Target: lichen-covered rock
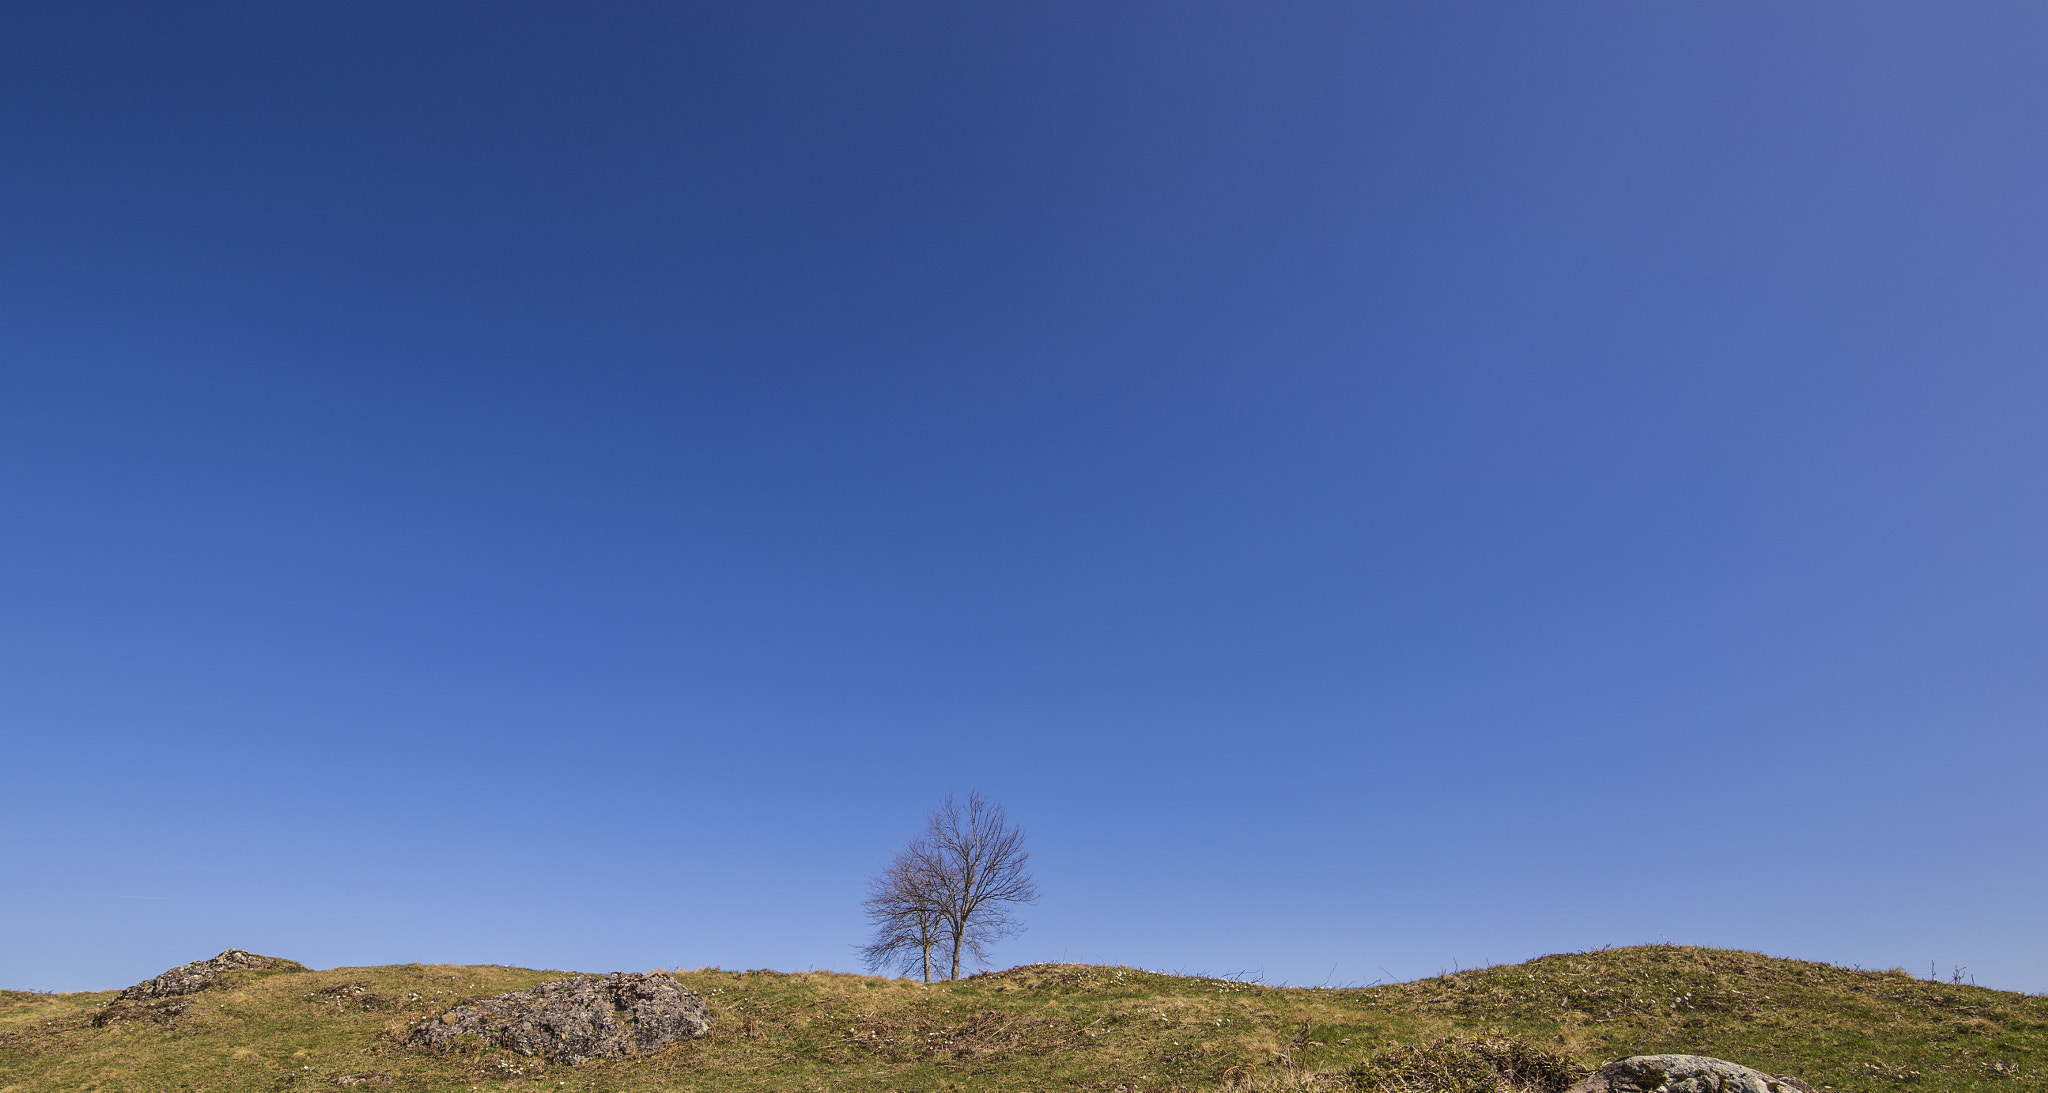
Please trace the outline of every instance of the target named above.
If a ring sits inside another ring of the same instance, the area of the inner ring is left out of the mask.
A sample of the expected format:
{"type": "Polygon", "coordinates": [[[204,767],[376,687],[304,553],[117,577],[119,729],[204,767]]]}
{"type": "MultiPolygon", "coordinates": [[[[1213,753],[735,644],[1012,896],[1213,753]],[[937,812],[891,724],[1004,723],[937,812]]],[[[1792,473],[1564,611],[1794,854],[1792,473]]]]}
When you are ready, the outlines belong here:
{"type": "Polygon", "coordinates": [[[304,966],[292,961],[230,949],[211,959],[185,964],[127,988],[93,1018],[93,1024],[100,1027],[119,1021],[146,1017],[160,1023],[171,1021],[189,1005],[189,996],[211,988],[223,973],[239,970],[306,971],[304,966]]]}
{"type": "Polygon", "coordinates": [[[1604,1065],[1592,1075],[1573,1086],[1569,1093],[1815,1093],[1807,1083],[1793,1077],[1775,1076],[1724,1060],[1694,1055],[1668,1054],[1630,1057],[1604,1065]]]}
{"type": "Polygon", "coordinates": [[[307,969],[295,962],[262,956],[237,949],[229,949],[211,959],[189,963],[169,970],[153,978],[125,989],[118,997],[117,1001],[137,1001],[193,994],[211,987],[221,974],[228,971],[246,969],[277,968],[302,971],[307,969]]]}
{"type": "Polygon", "coordinates": [[[525,1055],[574,1064],[588,1059],[640,1054],[709,1032],[712,1022],[703,998],[664,974],[616,973],[554,980],[459,1006],[416,1024],[406,1042],[418,1047],[445,1047],[466,1034],[525,1055]]]}

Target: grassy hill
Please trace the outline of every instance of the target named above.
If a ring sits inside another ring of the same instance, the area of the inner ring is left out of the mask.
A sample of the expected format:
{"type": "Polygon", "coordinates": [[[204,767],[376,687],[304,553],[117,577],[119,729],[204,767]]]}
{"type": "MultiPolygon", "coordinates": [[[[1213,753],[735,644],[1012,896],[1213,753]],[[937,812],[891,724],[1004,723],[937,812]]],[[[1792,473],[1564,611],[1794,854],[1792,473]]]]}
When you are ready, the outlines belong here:
{"type": "Polygon", "coordinates": [[[331,1090],[653,1091],[766,1090],[918,1091],[1350,1089],[1428,1093],[1555,1088],[1589,1066],[1624,1055],[1676,1051],[1714,1055],[1839,1091],[2048,1091],[2048,998],[1728,951],[1658,945],[1559,956],[1366,989],[1302,989],[1084,965],[1032,965],[927,988],[908,980],[825,973],[689,971],[675,977],[707,998],[718,1022],[713,1035],[641,1057],[561,1066],[495,1049],[437,1056],[399,1047],[396,1032],[460,1000],[527,986],[565,973],[514,968],[423,965],[230,973],[175,1017],[93,1024],[115,992],[60,994],[0,992],[0,1093],[331,1090]]]}

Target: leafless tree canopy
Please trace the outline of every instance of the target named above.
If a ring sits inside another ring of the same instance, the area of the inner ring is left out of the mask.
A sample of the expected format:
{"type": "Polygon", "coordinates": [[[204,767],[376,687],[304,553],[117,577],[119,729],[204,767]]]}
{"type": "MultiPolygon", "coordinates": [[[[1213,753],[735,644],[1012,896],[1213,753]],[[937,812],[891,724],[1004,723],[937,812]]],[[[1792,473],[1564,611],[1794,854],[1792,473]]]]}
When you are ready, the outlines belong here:
{"type": "Polygon", "coordinates": [[[949,793],[929,816],[923,838],[939,887],[938,909],[950,944],[951,978],[959,978],[963,952],[978,961],[985,959],[989,944],[1022,931],[1024,926],[1015,916],[1016,906],[1037,900],[1037,888],[1026,868],[1028,860],[1023,831],[1010,823],[1003,808],[975,791],[962,803],[949,793]]]}
{"type": "Polygon", "coordinates": [[[864,963],[870,970],[922,971],[923,981],[931,982],[931,952],[944,938],[945,921],[940,913],[940,886],[929,865],[929,850],[917,841],[896,853],[883,873],[869,880],[869,894],[862,906],[875,933],[873,940],[859,951],[864,963]]]}
{"type": "Polygon", "coordinates": [[[928,816],[924,832],[896,855],[882,875],[872,879],[864,908],[877,935],[861,953],[870,968],[897,967],[907,971],[922,965],[926,982],[930,982],[932,949],[944,944],[950,958],[950,978],[959,978],[963,956],[982,961],[993,942],[1023,931],[1014,908],[1037,900],[1037,889],[1026,868],[1028,858],[1022,830],[1010,823],[1004,809],[975,791],[962,802],[949,793],[928,816]]]}

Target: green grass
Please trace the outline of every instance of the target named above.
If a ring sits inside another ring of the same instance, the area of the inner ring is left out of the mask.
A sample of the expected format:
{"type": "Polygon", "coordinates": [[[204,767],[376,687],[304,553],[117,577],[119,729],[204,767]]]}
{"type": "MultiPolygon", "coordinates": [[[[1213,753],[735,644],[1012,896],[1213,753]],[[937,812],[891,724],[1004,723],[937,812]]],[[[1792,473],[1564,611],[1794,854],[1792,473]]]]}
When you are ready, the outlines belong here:
{"type": "Polygon", "coordinates": [[[337,1090],[450,1091],[946,1091],[1324,1089],[1475,1093],[1494,1090],[1505,1066],[1538,1088],[1569,1070],[1632,1054],[1678,1051],[1715,1055],[1840,1091],[2048,1091],[2048,998],[1719,950],[1655,945],[1555,957],[1366,989],[1301,989],[1083,965],[1033,965],[928,988],[907,980],[824,973],[689,971],[675,976],[707,997],[718,1025],[711,1036],[641,1057],[565,1067],[493,1049],[441,1057],[399,1047],[397,1036],[412,1020],[466,999],[531,985],[565,973],[500,967],[410,966],[229,974],[172,1021],[91,1022],[114,992],[51,995],[0,991],[0,1093],[337,1090]]]}

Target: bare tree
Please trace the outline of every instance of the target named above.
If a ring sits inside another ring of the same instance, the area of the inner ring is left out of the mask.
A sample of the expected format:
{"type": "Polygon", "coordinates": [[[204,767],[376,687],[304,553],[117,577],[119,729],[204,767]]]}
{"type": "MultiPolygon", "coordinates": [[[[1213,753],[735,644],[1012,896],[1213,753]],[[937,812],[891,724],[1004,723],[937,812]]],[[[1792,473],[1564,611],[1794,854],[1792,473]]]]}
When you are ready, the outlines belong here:
{"type": "Polygon", "coordinates": [[[924,983],[932,982],[932,951],[945,936],[946,921],[940,910],[940,884],[932,871],[930,851],[918,840],[895,853],[884,873],[869,879],[869,895],[862,905],[869,923],[876,929],[874,939],[860,950],[862,961],[871,970],[893,969],[908,972],[921,966],[924,983]]]}
{"type": "Polygon", "coordinates": [[[1022,830],[1010,823],[1003,807],[974,791],[962,802],[949,793],[929,815],[923,836],[911,846],[922,863],[918,870],[934,888],[934,904],[950,947],[951,979],[959,978],[963,953],[981,961],[993,941],[1022,932],[1023,924],[1014,917],[1014,907],[1037,900],[1038,891],[1026,868],[1028,858],[1022,830]]]}

